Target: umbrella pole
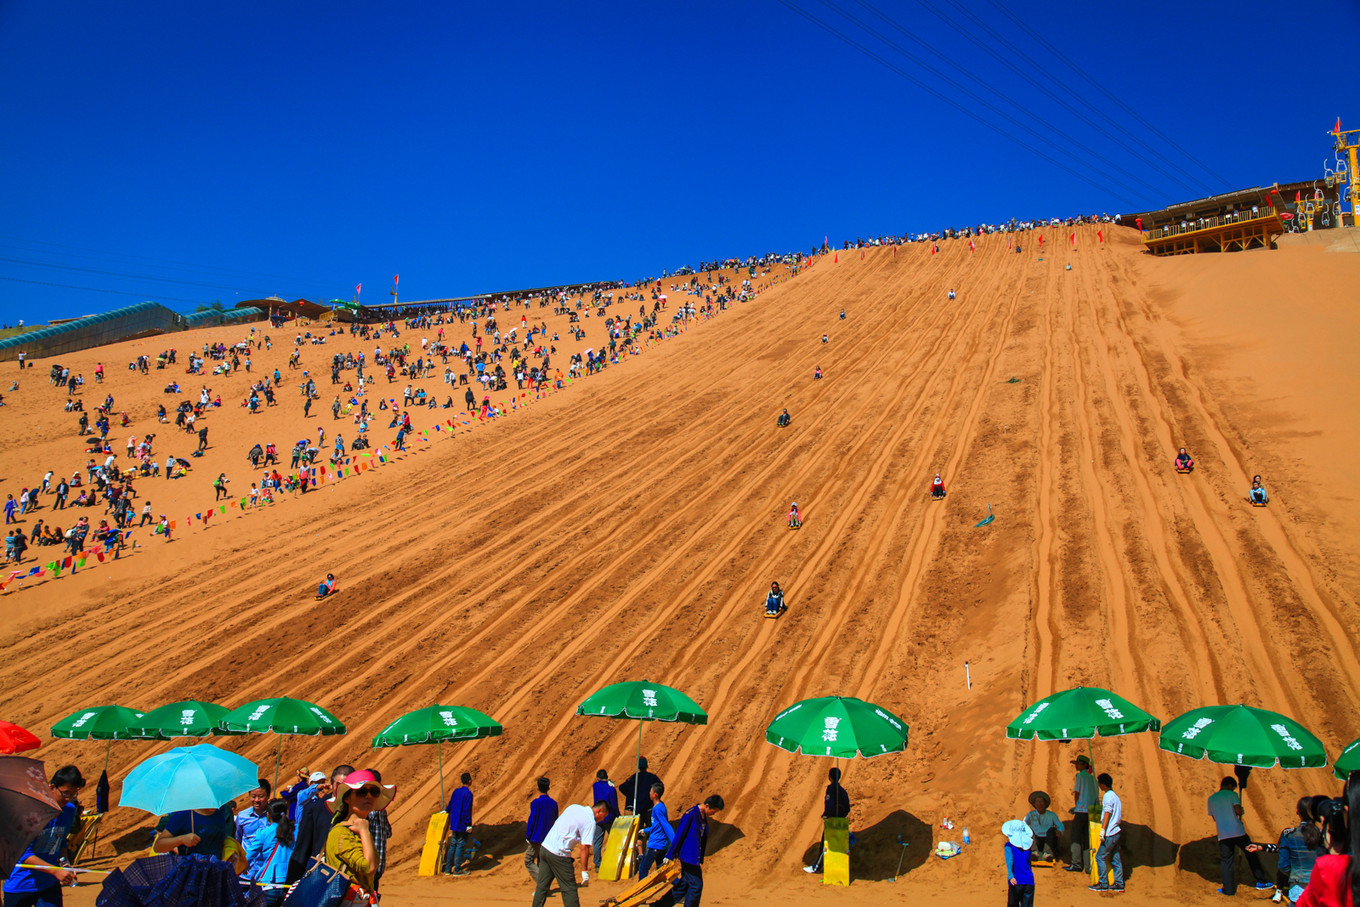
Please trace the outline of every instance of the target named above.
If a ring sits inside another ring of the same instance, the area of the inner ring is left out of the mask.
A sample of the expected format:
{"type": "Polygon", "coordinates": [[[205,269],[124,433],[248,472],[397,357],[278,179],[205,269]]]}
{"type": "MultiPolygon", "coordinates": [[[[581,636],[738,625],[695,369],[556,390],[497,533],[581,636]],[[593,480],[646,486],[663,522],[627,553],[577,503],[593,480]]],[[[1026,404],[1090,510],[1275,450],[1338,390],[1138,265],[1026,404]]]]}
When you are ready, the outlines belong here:
{"type": "Polygon", "coordinates": [[[440,791],[441,789],[440,801],[441,805],[446,804],[448,800],[445,798],[444,779],[444,772],[442,758],[442,739],[437,741],[437,746],[439,765],[440,791]]]}
{"type": "Polygon", "coordinates": [[[278,735],[278,748],[276,752],[276,767],[274,775],[274,790],[277,791],[278,780],[281,758],[281,750],[282,736],[278,735]]]}
{"type": "Polygon", "coordinates": [[[640,807],[641,793],[638,788],[640,777],[641,768],[640,768],[642,744],[643,722],[639,719],[639,731],[638,736],[637,759],[635,763],[634,788],[634,802],[633,813],[635,817],[640,815],[640,807]]]}
{"type": "Polygon", "coordinates": [[[106,758],[104,768],[104,773],[107,774],[109,762],[109,758],[111,749],[112,738],[106,742],[106,758]]]}

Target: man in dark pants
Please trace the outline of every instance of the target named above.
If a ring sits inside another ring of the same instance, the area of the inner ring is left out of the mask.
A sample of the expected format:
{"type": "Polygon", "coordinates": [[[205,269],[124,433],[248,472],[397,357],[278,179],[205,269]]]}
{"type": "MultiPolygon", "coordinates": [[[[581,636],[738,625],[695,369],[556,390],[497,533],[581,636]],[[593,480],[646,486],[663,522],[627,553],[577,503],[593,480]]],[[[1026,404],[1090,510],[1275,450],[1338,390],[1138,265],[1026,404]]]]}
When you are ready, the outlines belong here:
{"type": "MultiPolygon", "coordinates": [[[[841,773],[840,769],[832,767],[829,771],[828,776],[830,783],[825,790],[823,818],[847,818],[850,810],[850,803],[847,792],[840,784],[841,773]]],[[[805,872],[812,873],[822,872],[825,853],[825,840],[823,836],[822,846],[814,864],[805,867],[805,872]]]]}
{"type": "Polygon", "coordinates": [[[530,812],[526,827],[526,843],[525,866],[531,877],[536,880],[540,852],[542,843],[558,817],[559,809],[557,802],[548,794],[550,786],[549,779],[545,776],[537,780],[538,797],[531,802],[530,812]]]}
{"type": "Polygon", "coordinates": [[[1251,842],[1246,832],[1242,819],[1244,812],[1237,790],[1237,781],[1232,777],[1223,777],[1219,791],[1208,798],[1207,807],[1208,814],[1215,820],[1220,853],[1220,866],[1222,885],[1218,892],[1225,895],[1234,895],[1236,891],[1235,865],[1236,849],[1241,848],[1246,854],[1247,862],[1258,889],[1266,890],[1274,887],[1267,879],[1258,855],[1246,849],[1251,842]]]}
{"type": "Polygon", "coordinates": [[[708,836],[708,819],[726,806],[721,796],[713,795],[685,812],[677,826],[675,838],[666,854],[667,859],[679,859],[682,873],[672,886],[652,907],[671,907],[679,901],[687,907],[699,907],[703,890],[702,864],[706,851],[708,836]]]}
{"type": "Polygon", "coordinates": [[[350,765],[341,765],[332,772],[329,784],[323,781],[319,784],[315,795],[306,802],[299,818],[295,835],[295,845],[290,861],[287,878],[290,884],[301,878],[308,868],[310,858],[320,856],[324,851],[326,839],[330,831],[332,816],[327,801],[336,785],[355,770],[350,765]]]}
{"type": "Polygon", "coordinates": [[[597,779],[592,786],[592,802],[603,802],[608,804],[607,816],[597,824],[592,844],[594,852],[594,869],[599,871],[607,836],[615,818],[620,815],[617,792],[613,782],[609,780],[607,770],[602,768],[597,771],[597,779]]]}
{"type": "Polygon", "coordinates": [[[588,883],[588,868],[591,864],[592,839],[596,824],[608,816],[608,803],[598,800],[591,808],[577,803],[566,806],[551,827],[540,848],[533,907],[544,907],[552,882],[557,881],[561,894],[563,907],[580,907],[572,853],[573,847],[580,846],[582,865],[582,883],[588,883]]]}

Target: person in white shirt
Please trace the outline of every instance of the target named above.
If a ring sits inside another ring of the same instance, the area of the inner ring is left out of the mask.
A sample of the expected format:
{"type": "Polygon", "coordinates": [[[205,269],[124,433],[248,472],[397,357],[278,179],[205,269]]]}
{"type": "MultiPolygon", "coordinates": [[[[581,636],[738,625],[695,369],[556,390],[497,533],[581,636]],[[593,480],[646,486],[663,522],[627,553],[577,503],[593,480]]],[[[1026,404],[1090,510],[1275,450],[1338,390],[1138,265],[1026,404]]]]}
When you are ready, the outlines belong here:
{"type": "Polygon", "coordinates": [[[582,885],[589,882],[587,867],[591,865],[591,851],[596,825],[609,817],[609,804],[598,800],[591,808],[577,803],[564,808],[552,826],[540,847],[533,907],[543,907],[553,881],[557,881],[561,894],[563,907],[580,907],[572,855],[573,848],[580,846],[582,858],[582,885]]]}
{"type": "Polygon", "coordinates": [[[1267,879],[1258,855],[1246,849],[1251,842],[1242,820],[1244,812],[1237,790],[1237,781],[1232,777],[1224,777],[1218,791],[1207,799],[1207,812],[1215,820],[1220,853],[1220,869],[1222,885],[1218,892],[1225,895],[1233,895],[1236,891],[1235,866],[1236,849],[1241,848],[1246,855],[1248,865],[1255,879],[1256,887],[1263,890],[1274,887],[1267,879]]]}
{"type": "Polygon", "coordinates": [[[1096,780],[1101,793],[1102,829],[1102,842],[1095,856],[1098,882],[1088,887],[1092,891],[1124,892],[1122,860],[1119,849],[1122,835],[1122,802],[1112,789],[1113,783],[1111,774],[1101,773],[1096,780]],[[1113,870],[1113,884],[1108,883],[1107,866],[1112,863],[1113,870]]]}

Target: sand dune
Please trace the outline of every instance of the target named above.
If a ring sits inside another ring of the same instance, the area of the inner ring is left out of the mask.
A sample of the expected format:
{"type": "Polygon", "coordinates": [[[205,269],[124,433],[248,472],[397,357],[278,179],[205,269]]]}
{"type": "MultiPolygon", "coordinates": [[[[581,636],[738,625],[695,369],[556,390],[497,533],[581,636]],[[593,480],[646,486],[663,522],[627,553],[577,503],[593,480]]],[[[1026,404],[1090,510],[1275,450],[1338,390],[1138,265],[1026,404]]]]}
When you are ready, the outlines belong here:
{"type": "MultiPolygon", "coordinates": [[[[1360,275],[1360,257],[1287,244],[1277,252],[1152,261],[1127,230],[1098,245],[1094,229],[1078,228],[1076,248],[1015,254],[1007,239],[869,251],[830,259],[674,339],[488,425],[478,424],[313,494],[185,532],[168,545],[145,534],[132,557],[0,597],[7,679],[0,697],[3,717],[40,729],[80,706],[111,701],[143,708],[186,697],[227,703],[285,693],[325,704],[349,725],[344,738],[286,738],[284,766],[376,765],[400,787],[387,888],[393,901],[522,902],[530,893],[517,856],[534,777],[548,773],[559,801],[583,800],[596,768],[627,774],[637,727],[572,714],[578,701],[607,682],[643,677],[683,688],[710,712],[708,727],[647,726],[644,749],[678,807],[716,791],[727,799],[708,869],[711,903],[990,902],[1001,896],[999,823],[1023,814],[1030,789],[1046,788],[1065,813],[1071,758],[1086,746],[1008,742],[1002,728],[1026,703],[1077,683],[1110,686],[1164,719],[1201,705],[1242,701],[1294,715],[1336,751],[1360,731],[1357,642],[1356,453],[1357,320],[1347,301],[1360,275]],[[875,700],[911,723],[909,753],[844,764],[857,837],[850,892],[828,891],[798,869],[815,848],[827,761],[789,755],[763,742],[763,727],[788,703],[832,692],[875,700]],[[438,702],[475,705],[505,724],[504,737],[444,749],[448,773],[473,772],[478,833],[498,866],[465,879],[416,880],[415,861],[427,816],[440,806],[434,749],[368,750],[370,736],[401,712],[438,702]],[[947,863],[925,858],[945,814],[984,844],[947,863]],[[757,611],[771,579],[783,584],[791,611],[777,622],[757,611]],[[1273,492],[1269,509],[1247,508],[1242,496],[1257,472],[1273,492]],[[338,599],[314,602],[313,586],[329,570],[342,579],[338,599]],[[1199,461],[1193,476],[1175,475],[1169,461],[1183,444],[1199,461]],[[911,841],[902,880],[891,885],[901,832],[911,841]],[[797,499],[805,527],[790,533],[781,515],[797,499]],[[926,495],[935,471],[950,487],[943,504],[926,495]],[[774,428],[781,407],[794,414],[791,428],[774,428]]],[[[1124,798],[1131,889],[1148,901],[1207,902],[1217,884],[1217,854],[1204,804],[1223,768],[1160,753],[1150,735],[1092,744],[1124,798]]],[[[232,376],[210,424],[213,449],[188,480],[142,482],[140,492],[174,517],[202,509],[218,470],[248,488],[243,454],[255,439],[289,445],[331,414],[303,422],[296,397],[258,417],[234,407],[248,376],[232,376]]],[[[7,401],[0,455],[7,489],[84,463],[61,392],[43,384],[43,361],[7,401]]],[[[1288,822],[1296,796],[1333,789],[1329,771],[1257,771],[1245,798],[1249,832],[1269,838],[1288,822]]],[[[148,432],[165,372],[145,378],[123,370],[128,359],[164,343],[139,341],[68,358],[88,376],[104,360],[109,390],[148,432]]],[[[56,741],[40,753],[97,773],[98,744],[56,741]]],[[[1073,875],[1041,876],[1044,904],[1090,899],[1073,875]]],[[[279,330],[253,369],[283,368],[293,333],[279,330]]],[[[117,775],[163,746],[121,742],[112,751],[117,775]]],[[[222,745],[272,763],[275,740],[240,737],[222,745]]],[[[146,824],[144,814],[114,811],[114,837],[146,824]]],[[[584,346],[598,345],[603,326],[589,318],[584,346]]],[[[217,329],[204,337],[236,340],[241,329],[217,329]]]]}

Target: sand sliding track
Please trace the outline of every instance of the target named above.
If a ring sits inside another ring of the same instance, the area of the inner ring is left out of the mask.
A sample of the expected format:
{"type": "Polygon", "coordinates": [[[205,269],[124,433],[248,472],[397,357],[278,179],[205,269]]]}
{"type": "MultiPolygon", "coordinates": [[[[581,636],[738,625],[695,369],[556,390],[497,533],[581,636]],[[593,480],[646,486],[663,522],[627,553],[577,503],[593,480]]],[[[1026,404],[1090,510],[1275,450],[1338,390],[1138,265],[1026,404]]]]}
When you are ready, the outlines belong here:
{"type": "MultiPolygon", "coordinates": [[[[559,801],[582,800],[597,767],[627,775],[636,726],[573,716],[577,702],[608,682],[643,677],[683,688],[710,712],[708,727],[647,726],[644,746],[675,810],[715,791],[727,798],[708,873],[712,901],[994,901],[999,890],[995,829],[1044,787],[1065,816],[1075,745],[1008,742],[1002,728],[1026,703],[1077,683],[1110,686],[1164,719],[1199,705],[1241,701],[1291,713],[1336,749],[1359,732],[1354,518],[1289,475],[1288,439],[1258,430],[1250,405],[1222,398],[1236,360],[1196,358],[1197,342],[1217,327],[1180,323],[1176,285],[1233,265],[1290,270],[1305,260],[1298,248],[1188,263],[1143,260],[1129,230],[1097,243],[1094,227],[1048,233],[1041,259],[1036,237],[956,243],[844,254],[681,336],[491,426],[479,425],[333,488],[147,546],[123,564],[5,596],[3,716],[40,729],[78,706],[107,701],[142,707],[190,697],[227,703],[283,693],[321,702],[348,723],[347,737],[285,740],[284,766],[376,765],[401,786],[387,886],[399,904],[423,898],[516,903],[529,895],[517,854],[534,777],[548,773],[559,801]],[[768,720],[793,700],[838,692],[884,704],[912,724],[909,753],[842,765],[855,807],[851,892],[828,892],[798,869],[814,850],[827,761],[792,756],[762,742],[768,720]],[[415,880],[416,850],[439,793],[432,748],[369,751],[368,739],[398,713],[437,702],[474,705],[505,723],[504,737],[445,749],[447,768],[475,774],[477,835],[503,866],[467,879],[415,880]],[[984,843],[947,863],[926,859],[932,829],[947,814],[984,843]],[[1270,509],[1249,509],[1241,499],[1253,473],[1281,476],[1270,509]],[[775,622],[758,614],[771,579],[785,587],[790,612],[775,622]],[[316,579],[332,569],[342,577],[337,600],[313,601],[316,579]],[[1199,462],[1193,476],[1175,475],[1169,460],[1183,443],[1199,462]],[[904,878],[890,886],[901,832],[910,840],[904,878]],[[782,518],[790,499],[800,502],[805,526],[789,533],[782,518]],[[926,492],[935,471],[945,475],[949,498],[933,503],[926,492]],[[794,415],[787,430],[773,424],[784,406],[794,415]],[[975,529],[991,504],[997,521],[975,529]]],[[[1098,769],[1113,772],[1125,801],[1130,888],[1154,900],[1208,901],[1217,863],[1204,803],[1222,769],[1158,752],[1147,735],[1093,743],[1098,769]]],[[[1331,790],[1328,771],[1257,771],[1246,796],[1249,829],[1264,838],[1288,822],[1295,796],[1331,790]]],[[[209,424],[224,463],[196,469],[199,484],[238,464],[259,426],[230,406],[209,424]]],[[[112,390],[154,408],[160,384],[111,369],[112,390]]],[[[281,447],[310,430],[289,398],[270,418],[281,447]]],[[[1079,878],[1062,873],[1041,878],[1046,902],[1086,901],[1079,878]]],[[[1313,256],[1306,262],[1353,286],[1360,256],[1313,256]]],[[[43,756],[94,770],[94,745],[57,742],[43,756]]],[[[158,748],[133,742],[113,748],[117,775],[158,748]]],[[[261,763],[272,760],[273,738],[225,740],[261,763]]],[[[292,345],[279,342],[254,369],[281,367],[292,345]]],[[[143,817],[114,812],[112,826],[127,831],[143,817]]],[[[24,460],[6,478],[13,485],[37,466],[24,460]]]]}

